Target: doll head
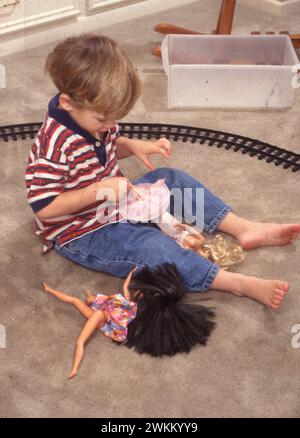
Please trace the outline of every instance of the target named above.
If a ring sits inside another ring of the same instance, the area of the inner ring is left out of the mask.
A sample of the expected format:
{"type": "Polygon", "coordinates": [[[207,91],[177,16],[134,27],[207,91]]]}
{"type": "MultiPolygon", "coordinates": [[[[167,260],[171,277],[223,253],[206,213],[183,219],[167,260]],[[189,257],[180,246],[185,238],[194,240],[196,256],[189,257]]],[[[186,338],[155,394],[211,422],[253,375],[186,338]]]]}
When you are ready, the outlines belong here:
{"type": "Polygon", "coordinates": [[[225,239],[218,233],[213,239],[203,245],[203,249],[206,254],[211,261],[220,265],[223,270],[227,270],[231,266],[240,263],[245,259],[245,255],[241,246],[230,242],[225,239]]]}
{"type": "Polygon", "coordinates": [[[140,354],[147,353],[153,356],[173,355],[179,352],[189,352],[193,345],[198,343],[205,345],[210,334],[214,327],[214,312],[210,309],[198,304],[184,303],[182,299],[187,291],[182,282],[175,264],[166,263],[151,270],[147,266],[138,272],[131,282],[130,291],[137,292],[134,296],[138,304],[137,316],[128,324],[128,335],[123,344],[129,348],[133,347],[140,354]]]}

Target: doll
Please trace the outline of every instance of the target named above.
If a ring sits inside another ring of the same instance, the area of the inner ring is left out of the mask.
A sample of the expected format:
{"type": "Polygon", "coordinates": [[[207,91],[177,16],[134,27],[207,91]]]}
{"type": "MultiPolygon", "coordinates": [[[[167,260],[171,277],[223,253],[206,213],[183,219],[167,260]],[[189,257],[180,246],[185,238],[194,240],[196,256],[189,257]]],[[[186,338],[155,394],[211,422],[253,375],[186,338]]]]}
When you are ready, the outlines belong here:
{"type": "Polygon", "coordinates": [[[244,259],[244,254],[242,249],[239,245],[228,242],[219,234],[206,243],[205,239],[199,231],[194,227],[184,224],[179,221],[167,211],[170,198],[170,192],[163,179],[159,179],[154,183],[143,183],[134,186],[133,190],[129,192],[128,196],[119,206],[121,217],[135,221],[147,221],[151,220],[166,234],[175,239],[177,243],[185,249],[192,250],[218,264],[226,271],[231,265],[241,263],[244,259]]]}
{"type": "Polygon", "coordinates": [[[132,277],[137,267],[130,272],[123,285],[123,293],[114,293],[108,296],[103,294],[92,295],[87,288],[86,293],[86,303],[79,299],[55,290],[43,283],[44,290],[50,293],[62,301],[72,304],[88,319],[77,340],[72,369],[68,379],[72,379],[76,376],[84,355],[84,348],[87,341],[96,329],[100,329],[102,333],[120,345],[135,349],[140,354],[148,354],[155,357],[160,357],[164,355],[172,356],[181,352],[189,352],[193,346],[197,344],[206,345],[207,340],[215,326],[213,310],[199,304],[182,302],[183,295],[188,292],[182,281],[175,265],[167,263],[150,270],[147,266],[143,268],[132,277]]]}

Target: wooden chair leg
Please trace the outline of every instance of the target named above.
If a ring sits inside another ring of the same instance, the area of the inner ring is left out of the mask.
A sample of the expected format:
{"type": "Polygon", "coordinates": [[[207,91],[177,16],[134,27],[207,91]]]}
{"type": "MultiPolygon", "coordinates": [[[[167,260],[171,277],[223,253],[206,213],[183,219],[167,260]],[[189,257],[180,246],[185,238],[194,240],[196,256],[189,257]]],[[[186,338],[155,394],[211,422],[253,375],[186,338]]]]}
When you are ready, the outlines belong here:
{"type": "Polygon", "coordinates": [[[161,23],[156,26],[155,25],[154,31],[167,35],[168,34],[199,34],[201,33],[197,32],[187,29],[176,26],[171,24],[165,23],[161,23]]]}
{"type": "Polygon", "coordinates": [[[216,30],[216,34],[231,34],[232,26],[236,3],[236,0],[223,0],[221,6],[216,30]]]}
{"type": "MultiPolygon", "coordinates": [[[[236,0],[222,0],[222,3],[220,7],[217,29],[212,31],[212,34],[230,34],[232,28],[233,18],[235,10],[236,0]]],[[[187,29],[167,23],[161,23],[156,25],[154,29],[156,32],[164,34],[184,34],[201,35],[205,35],[205,33],[198,32],[187,29]]],[[[154,47],[152,50],[152,54],[155,56],[161,57],[161,47],[154,47]]]]}
{"type": "MultiPolygon", "coordinates": [[[[199,35],[203,35],[203,33],[201,33],[190,30],[166,23],[161,23],[154,27],[155,31],[166,35],[169,34],[188,34],[199,35]]],[[[152,49],[152,53],[154,56],[161,57],[161,48],[159,47],[155,47],[152,49]]]]}
{"type": "MultiPolygon", "coordinates": [[[[218,22],[217,27],[212,33],[223,34],[230,34],[231,32],[236,3],[236,0],[222,0],[222,3],[220,7],[218,22]]],[[[155,26],[154,31],[167,35],[168,34],[186,34],[203,35],[204,33],[194,31],[171,24],[167,23],[161,23],[155,26]]]]}
{"type": "MultiPolygon", "coordinates": [[[[212,34],[216,34],[227,35],[231,34],[236,4],[236,0],[222,0],[219,13],[218,21],[216,29],[212,31],[212,34]]],[[[183,34],[202,35],[206,35],[203,33],[194,31],[170,24],[166,23],[161,23],[154,27],[155,31],[166,35],[169,34],[183,34]]],[[[300,48],[300,34],[289,35],[288,31],[283,31],[279,34],[288,34],[295,48],[300,48]]],[[[156,56],[161,57],[161,47],[156,47],[152,49],[152,54],[156,56]]],[[[253,35],[259,35],[262,33],[258,31],[254,31],[250,33],[253,35]]],[[[270,31],[265,34],[274,34],[276,32],[270,31]]]]}
{"type": "Polygon", "coordinates": [[[300,34],[292,34],[294,35],[290,35],[290,37],[294,46],[294,48],[300,48],[300,34]]]}
{"type": "Polygon", "coordinates": [[[159,46],[155,47],[152,49],[152,54],[155,56],[159,57],[163,56],[161,54],[161,47],[157,47],[159,46]]]}

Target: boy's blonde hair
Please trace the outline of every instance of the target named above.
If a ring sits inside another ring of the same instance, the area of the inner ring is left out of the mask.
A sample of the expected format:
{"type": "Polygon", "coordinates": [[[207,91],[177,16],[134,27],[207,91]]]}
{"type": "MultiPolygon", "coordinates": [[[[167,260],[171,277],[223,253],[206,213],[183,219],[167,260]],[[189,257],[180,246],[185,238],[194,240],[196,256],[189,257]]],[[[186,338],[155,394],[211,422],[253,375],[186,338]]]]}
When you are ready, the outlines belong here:
{"type": "Polygon", "coordinates": [[[59,92],[67,94],[76,108],[92,109],[110,118],[120,119],[126,115],[133,107],[141,94],[141,82],[131,62],[125,53],[114,40],[106,36],[100,36],[89,33],[74,37],[70,37],[57,45],[47,58],[44,72],[49,73],[59,92]]]}

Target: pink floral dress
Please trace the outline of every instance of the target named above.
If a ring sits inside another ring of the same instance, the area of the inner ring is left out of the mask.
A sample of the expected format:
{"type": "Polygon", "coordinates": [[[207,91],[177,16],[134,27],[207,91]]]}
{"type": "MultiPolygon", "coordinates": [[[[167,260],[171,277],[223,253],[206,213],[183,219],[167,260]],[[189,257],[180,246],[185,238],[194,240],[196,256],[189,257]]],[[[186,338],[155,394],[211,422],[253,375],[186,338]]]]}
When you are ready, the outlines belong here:
{"type": "Polygon", "coordinates": [[[100,310],[105,311],[107,318],[107,322],[100,330],[107,336],[118,342],[122,342],[126,339],[128,331],[127,325],[135,318],[137,311],[137,302],[129,301],[121,294],[117,293],[109,296],[102,294],[97,294],[93,301],[88,305],[94,310],[100,310]]]}

